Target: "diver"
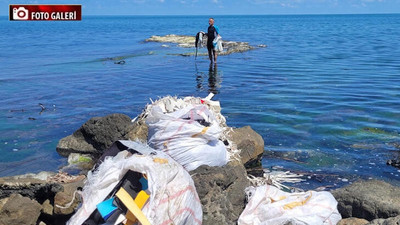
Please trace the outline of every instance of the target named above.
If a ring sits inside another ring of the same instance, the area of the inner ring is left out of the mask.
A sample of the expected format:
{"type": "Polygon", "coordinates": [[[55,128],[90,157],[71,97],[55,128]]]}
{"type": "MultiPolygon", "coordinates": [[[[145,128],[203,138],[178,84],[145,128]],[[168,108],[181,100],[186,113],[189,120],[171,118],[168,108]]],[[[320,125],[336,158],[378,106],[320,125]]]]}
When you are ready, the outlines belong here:
{"type": "Polygon", "coordinates": [[[204,35],[207,35],[207,46],[209,58],[212,64],[213,62],[216,63],[217,63],[217,53],[213,44],[213,40],[219,35],[219,28],[216,26],[214,26],[214,20],[213,18],[209,18],[209,25],[207,33],[204,35]]]}

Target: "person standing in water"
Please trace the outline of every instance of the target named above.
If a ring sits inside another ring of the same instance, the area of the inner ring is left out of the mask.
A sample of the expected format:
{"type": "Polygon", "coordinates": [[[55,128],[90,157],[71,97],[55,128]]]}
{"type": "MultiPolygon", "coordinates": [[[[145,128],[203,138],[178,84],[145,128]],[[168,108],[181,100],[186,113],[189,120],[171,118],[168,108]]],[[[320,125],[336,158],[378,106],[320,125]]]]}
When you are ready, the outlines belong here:
{"type": "Polygon", "coordinates": [[[219,30],[217,26],[214,26],[214,20],[213,18],[209,18],[209,25],[208,30],[206,34],[207,36],[207,45],[208,53],[210,61],[216,63],[217,61],[217,53],[215,49],[213,44],[213,40],[219,35],[219,30]]]}

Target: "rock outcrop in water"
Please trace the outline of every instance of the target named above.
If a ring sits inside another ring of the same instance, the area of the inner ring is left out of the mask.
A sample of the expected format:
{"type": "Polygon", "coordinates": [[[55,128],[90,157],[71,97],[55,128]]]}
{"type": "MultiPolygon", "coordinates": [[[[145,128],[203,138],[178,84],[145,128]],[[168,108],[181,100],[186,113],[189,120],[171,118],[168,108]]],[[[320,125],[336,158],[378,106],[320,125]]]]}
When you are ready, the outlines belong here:
{"type": "MultiPolygon", "coordinates": [[[[179,47],[188,48],[195,48],[195,37],[193,36],[180,35],[170,34],[171,35],[159,36],[153,36],[145,40],[147,42],[173,43],[178,44],[179,47]]],[[[217,54],[222,55],[228,55],[234,53],[238,53],[260,48],[266,47],[266,45],[251,46],[248,42],[244,42],[228,41],[222,40],[222,44],[224,49],[224,51],[217,54]]],[[[195,55],[195,52],[189,52],[187,53],[175,54],[177,55],[186,56],[190,56],[195,55]]],[[[207,53],[200,53],[199,51],[198,55],[207,55],[207,53]]],[[[206,43],[206,35],[202,43],[206,43]]]]}
{"type": "Polygon", "coordinates": [[[393,159],[391,159],[387,160],[387,165],[389,165],[400,169],[400,143],[393,143],[392,145],[398,150],[394,152],[396,153],[395,154],[393,159]]]}
{"type": "Polygon", "coordinates": [[[343,218],[357,218],[364,219],[372,222],[364,223],[360,220],[352,219],[343,224],[385,224],[390,225],[399,224],[400,220],[400,188],[381,181],[373,180],[367,181],[359,181],[345,187],[332,191],[332,193],[338,202],[338,209],[343,218]]]}
{"type": "Polygon", "coordinates": [[[240,151],[240,159],[242,163],[246,168],[250,169],[261,166],[261,158],[263,154],[264,150],[264,141],[261,136],[257,133],[249,126],[245,126],[245,127],[233,129],[229,134],[230,139],[234,141],[240,151]]]}
{"type": "Polygon", "coordinates": [[[120,140],[127,139],[126,135],[132,130],[133,126],[131,123],[131,119],[129,116],[122,114],[113,114],[103,117],[95,117],[90,119],[71,135],[68,136],[60,140],[57,146],[57,152],[63,156],[67,156],[71,153],[91,154],[93,155],[100,156],[103,152],[111,146],[114,141],[120,140]]]}
{"type": "Polygon", "coordinates": [[[218,224],[235,224],[245,207],[245,194],[244,189],[250,185],[247,176],[246,170],[243,164],[237,161],[233,161],[222,167],[201,166],[195,170],[190,172],[194,181],[200,199],[202,204],[203,214],[203,224],[207,224],[211,225],[218,224]]]}

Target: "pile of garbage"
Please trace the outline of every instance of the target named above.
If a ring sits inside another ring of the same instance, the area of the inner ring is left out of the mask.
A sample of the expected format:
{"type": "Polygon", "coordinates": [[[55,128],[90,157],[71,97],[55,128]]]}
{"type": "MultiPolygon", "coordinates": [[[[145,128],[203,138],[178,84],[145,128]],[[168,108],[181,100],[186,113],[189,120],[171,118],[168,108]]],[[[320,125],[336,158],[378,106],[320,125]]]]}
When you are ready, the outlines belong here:
{"type": "MultiPolygon", "coordinates": [[[[93,171],[89,172],[87,181],[82,192],[82,205],[68,223],[72,225],[79,224],[133,224],[138,222],[142,224],[201,224],[203,216],[201,204],[193,181],[188,172],[192,171],[203,165],[220,167],[224,166],[231,160],[238,160],[239,150],[229,139],[230,128],[226,125],[226,119],[222,116],[219,102],[210,100],[214,96],[210,94],[206,99],[192,97],[180,98],[170,96],[157,100],[146,106],[144,112],[133,120],[144,120],[148,126],[148,145],[139,142],[129,141],[120,141],[112,145],[103,155],[93,171]]],[[[238,224],[283,224],[287,223],[296,224],[336,224],[341,218],[336,208],[337,203],[332,195],[328,192],[315,192],[289,193],[281,191],[277,188],[264,182],[262,178],[249,177],[257,186],[248,187],[245,191],[248,198],[248,204],[238,219],[238,224]]],[[[279,186],[281,180],[275,179],[272,184],[279,186]]],[[[287,175],[288,180],[297,178],[287,175]]]]}
{"type": "MultiPolygon", "coordinates": [[[[38,181],[44,188],[34,189],[31,195],[40,197],[35,216],[30,216],[36,224],[61,224],[60,218],[70,225],[119,224],[231,224],[236,223],[240,225],[255,224],[337,224],[341,217],[337,209],[337,202],[330,192],[289,192],[290,188],[282,183],[298,182],[302,180],[298,175],[287,172],[276,173],[266,173],[259,178],[247,174],[246,169],[254,160],[259,161],[264,149],[264,143],[261,136],[248,127],[236,129],[227,126],[225,117],[221,113],[220,102],[212,100],[213,93],[205,98],[188,97],[182,98],[168,96],[151,102],[138,117],[132,120],[126,115],[114,114],[101,118],[92,118],[73,134],[61,140],[57,150],[65,155],[69,155],[69,161],[81,163],[93,159],[90,164],[92,169],[87,174],[84,183],[82,179],[85,175],[70,176],[64,172],[46,177],[47,181],[38,181]],[[111,127],[106,133],[104,127],[111,127]]],[[[31,179],[22,186],[17,184],[22,196],[32,184],[31,179]]],[[[18,217],[11,223],[18,224],[32,224],[18,217]]],[[[12,189],[9,181],[5,180],[3,185],[4,189],[12,189]]],[[[5,204],[5,208],[16,208],[5,204]]],[[[20,198],[15,196],[10,199],[20,198]]]]}

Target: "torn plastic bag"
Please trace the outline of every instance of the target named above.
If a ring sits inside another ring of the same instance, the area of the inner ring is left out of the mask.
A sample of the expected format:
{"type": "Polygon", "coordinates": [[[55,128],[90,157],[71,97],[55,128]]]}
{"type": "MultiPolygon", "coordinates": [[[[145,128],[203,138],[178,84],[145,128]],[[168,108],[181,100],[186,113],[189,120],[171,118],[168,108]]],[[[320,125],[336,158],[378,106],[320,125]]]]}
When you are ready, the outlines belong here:
{"type": "MultiPolygon", "coordinates": [[[[136,194],[125,190],[127,186],[133,186],[131,179],[129,185],[125,185],[124,181],[127,174],[131,171],[145,175],[147,179],[146,185],[136,183],[137,188],[147,188],[146,191],[150,196],[142,208],[137,211],[139,220],[141,214],[151,225],[164,224],[187,224],[188,220],[195,224],[202,224],[202,211],[200,202],[192,178],[184,168],[163,152],[156,151],[142,144],[128,141],[119,141],[131,150],[135,150],[135,154],[125,151],[119,152],[115,157],[106,157],[94,172],[90,172],[82,193],[82,205],[66,224],[73,225],[80,225],[90,218],[93,212],[103,205],[108,196],[114,196],[122,202],[131,213],[136,216],[132,206],[140,206],[137,202],[138,194],[139,190],[135,190],[136,194]]],[[[110,212],[103,208],[102,211],[110,212]]],[[[121,221],[118,217],[115,221],[121,221]]],[[[130,218],[127,213],[126,218],[130,218]]],[[[140,224],[145,224],[140,220],[140,224]]],[[[110,218],[115,214],[111,214],[110,218]]]]}
{"type": "Polygon", "coordinates": [[[220,52],[224,51],[223,50],[222,42],[222,38],[219,34],[213,41],[214,50],[220,52]]]}
{"type": "Polygon", "coordinates": [[[238,225],[280,225],[284,224],[301,225],[324,225],[337,224],[341,217],[337,209],[337,202],[330,192],[321,192],[312,191],[297,193],[288,193],[280,190],[274,186],[264,185],[264,186],[246,188],[246,193],[249,201],[239,218],[238,225]]]}
{"type": "Polygon", "coordinates": [[[164,113],[164,110],[158,105],[154,105],[148,110],[146,121],[149,127],[149,138],[148,142],[150,146],[157,150],[163,151],[169,155],[175,160],[182,165],[189,171],[193,170],[202,165],[217,166],[224,166],[228,161],[229,155],[223,142],[219,140],[222,131],[217,120],[206,105],[198,105],[192,104],[169,113],[164,113]]]}
{"type": "MultiPolygon", "coordinates": [[[[88,219],[84,221],[83,225],[111,224],[116,224],[117,220],[121,220],[119,218],[131,220],[125,224],[133,224],[134,221],[137,221],[136,216],[127,215],[132,212],[127,207],[122,200],[126,201],[124,200],[131,198],[135,203],[138,207],[140,211],[149,198],[149,196],[146,192],[148,188],[147,181],[146,177],[142,174],[131,170],[128,170],[124,176],[115,187],[104,200],[96,205],[96,209],[91,214],[88,219]],[[118,194],[122,189],[130,196],[123,199],[119,199],[118,194]]],[[[133,209],[133,214],[137,212],[133,209]]]]}

